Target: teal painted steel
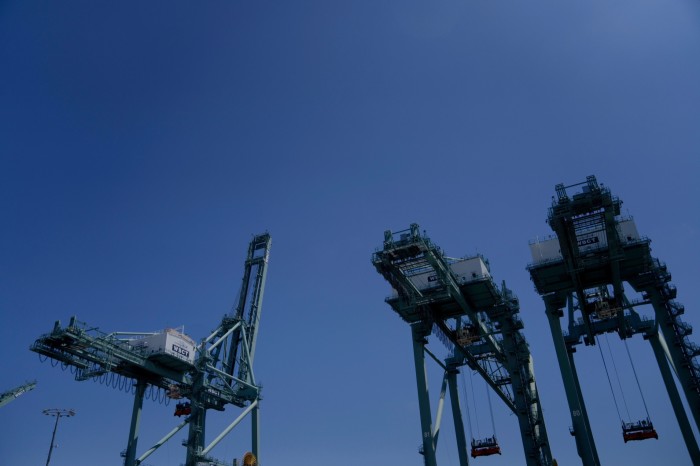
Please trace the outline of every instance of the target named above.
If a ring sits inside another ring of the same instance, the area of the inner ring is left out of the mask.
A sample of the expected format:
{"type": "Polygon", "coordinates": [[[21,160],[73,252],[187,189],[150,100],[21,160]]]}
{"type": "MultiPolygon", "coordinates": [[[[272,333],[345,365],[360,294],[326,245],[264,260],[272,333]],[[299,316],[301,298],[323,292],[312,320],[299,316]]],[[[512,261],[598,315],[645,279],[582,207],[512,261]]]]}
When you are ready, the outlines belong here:
{"type": "MultiPolygon", "coordinates": [[[[450,381],[450,373],[465,365],[479,374],[518,418],[527,466],[550,466],[552,459],[528,346],[521,332],[523,325],[518,316],[519,304],[514,294],[504,286],[500,289],[492,280],[486,260],[482,256],[460,259],[450,259],[424,234],[420,233],[418,225],[412,224],[409,229],[397,232],[385,231],[383,249],[373,255],[372,262],[376,269],[392,286],[394,294],[385,300],[403,320],[411,325],[414,347],[414,359],[419,400],[422,441],[421,452],[427,465],[435,466],[435,453],[442,410],[438,410],[435,430],[433,430],[425,370],[425,353],[438,360],[426,347],[428,334],[434,333],[451,351],[444,363],[437,362],[445,371],[445,380],[450,381]]],[[[461,425],[456,430],[461,466],[468,464],[467,449],[461,415],[455,411],[459,405],[455,389],[450,389],[454,422],[461,425]]],[[[442,407],[444,392],[438,405],[442,407]]]]}
{"type": "Polygon", "coordinates": [[[412,327],[413,352],[416,375],[421,426],[422,452],[424,459],[425,466],[437,466],[435,454],[435,441],[433,433],[432,419],[431,412],[424,353],[424,346],[427,342],[425,332],[421,325],[417,324],[412,327]]]}
{"type": "Polygon", "coordinates": [[[469,457],[467,449],[467,444],[460,402],[456,376],[458,372],[458,368],[453,368],[448,371],[448,381],[452,411],[459,461],[460,466],[468,466],[469,462],[469,457]]]}
{"type": "Polygon", "coordinates": [[[21,385],[4,393],[0,394],[0,407],[1,407],[13,401],[18,397],[23,394],[34,389],[36,386],[36,382],[32,381],[21,385]]]}
{"type": "Polygon", "coordinates": [[[649,341],[651,345],[665,385],[685,443],[693,464],[700,464],[700,450],[684,407],[679,393],[665,352],[658,333],[654,333],[648,337],[649,341]]]}
{"type": "Polygon", "coordinates": [[[145,392],[148,384],[143,380],[138,380],[136,383],[133,407],[129,433],[127,441],[127,447],[125,457],[125,466],[136,466],[136,451],[139,433],[140,423],[145,392]]]}
{"type": "Polygon", "coordinates": [[[573,431],[575,437],[578,453],[585,466],[599,466],[600,463],[590,427],[588,417],[573,363],[573,359],[570,359],[568,349],[565,343],[559,320],[561,313],[559,306],[555,304],[551,300],[547,300],[547,315],[552,335],[571,415],[573,431]]]}
{"type": "Polygon", "coordinates": [[[80,381],[110,377],[123,382],[122,388],[130,388],[127,383],[135,380],[136,390],[127,446],[123,454],[125,466],[136,466],[175,434],[174,430],[136,460],[138,433],[144,395],[147,389],[160,389],[174,396],[189,398],[191,411],[188,418],[177,430],[189,424],[185,466],[196,466],[201,462],[220,463],[207,454],[246,415],[252,413],[253,421],[252,450],[259,459],[259,404],[261,387],[255,381],[253,364],[272,237],[267,233],[253,237],[248,249],[239,301],[233,315],[225,315],[216,329],[198,345],[182,348],[174,355],[164,355],[165,351],[149,352],[141,343],[144,338],[158,338],[161,334],[128,333],[118,332],[105,334],[80,322],[73,316],[66,328],[56,321],[53,331],[37,339],[30,348],[41,355],[76,368],[76,380],[80,381]],[[243,414],[209,445],[205,447],[207,410],[223,411],[228,404],[244,408],[243,414]]]}
{"type": "Polygon", "coordinates": [[[599,465],[599,461],[573,360],[574,346],[582,343],[588,346],[596,344],[596,335],[616,332],[622,340],[640,333],[650,341],[690,455],[694,464],[700,464],[697,443],[678,395],[669,366],[673,369],[687,401],[696,426],[700,426],[700,366],[694,359],[700,352],[700,348],[687,339],[692,329],[679,318],[685,309],[675,301],[676,289],[669,283],[671,278],[665,265],[651,255],[650,240],[639,236],[632,221],[620,216],[621,201],[606,188],[599,184],[594,176],[588,176],[585,182],[570,186],[556,185],[557,196],[548,212],[548,223],[556,235],[559,248],[558,254],[548,243],[536,243],[532,247],[535,263],[528,266],[535,287],[544,300],[570,409],[579,453],[585,466],[599,465]],[[654,318],[643,318],[635,311],[635,307],[648,304],[654,308],[654,318]],[[567,335],[563,336],[560,320],[566,303],[569,310],[567,335]],[[628,299],[625,283],[639,296],[628,299]],[[567,190],[580,186],[581,190],[570,197],[567,190]],[[658,336],[658,331],[669,344],[664,346],[658,336]]]}

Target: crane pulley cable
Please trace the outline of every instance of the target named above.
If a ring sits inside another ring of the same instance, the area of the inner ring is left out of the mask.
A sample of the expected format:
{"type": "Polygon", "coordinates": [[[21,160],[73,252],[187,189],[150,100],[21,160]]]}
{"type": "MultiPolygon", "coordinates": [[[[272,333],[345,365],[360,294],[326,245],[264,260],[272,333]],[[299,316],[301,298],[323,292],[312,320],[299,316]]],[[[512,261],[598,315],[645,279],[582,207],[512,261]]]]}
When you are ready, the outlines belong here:
{"type": "Polygon", "coordinates": [[[466,416],[469,427],[469,433],[470,437],[473,437],[473,428],[471,419],[471,415],[469,405],[469,399],[466,388],[466,382],[463,371],[461,371],[462,385],[462,389],[464,401],[465,411],[466,416]]]}
{"type": "Polygon", "coordinates": [[[619,374],[611,348],[611,346],[607,334],[605,334],[605,340],[610,357],[613,367],[614,372],[616,377],[625,409],[628,419],[632,420],[624,392],[619,374]]]}
{"type": "MultiPolygon", "coordinates": [[[[485,379],[484,382],[491,420],[492,433],[490,437],[482,438],[479,434],[479,438],[472,437],[471,446],[471,456],[474,458],[496,454],[501,454],[501,450],[496,437],[495,425],[489,387],[485,379]]],[[[476,410],[476,404],[475,406],[475,412],[476,410]]]]}
{"type": "MultiPolygon", "coordinates": [[[[611,381],[609,373],[601,347],[600,343],[599,341],[597,345],[599,350],[607,378],[608,380],[616,410],[621,423],[624,425],[624,421],[620,413],[618,404],[611,381]]],[[[600,340],[597,338],[596,336],[596,340],[600,340]]]]}
{"type": "MultiPolygon", "coordinates": [[[[478,412],[474,388],[473,379],[471,372],[470,371],[470,385],[472,394],[472,398],[474,409],[474,414],[477,431],[477,436],[481,438],[478,416],[478,412]]],[[[474,437],[473,434],[473,430],[472,433],[472,437],[474,437]]]]}
{"type": "Polygon", "coordinates": [[[495,438],[496,434],[495,424],[492,405],[489,387],[485,382],[485,386],[487,397],[491,420],[492,433],[495,438]]]}
{"type": "Polygon", "coordinates": [[[640,394],[645,410],[647,418],[650,419],[649,412],[647,406],[637,374],[626,340],[624,340],[625,347],[633,372],[636,381],[640,394]]]}

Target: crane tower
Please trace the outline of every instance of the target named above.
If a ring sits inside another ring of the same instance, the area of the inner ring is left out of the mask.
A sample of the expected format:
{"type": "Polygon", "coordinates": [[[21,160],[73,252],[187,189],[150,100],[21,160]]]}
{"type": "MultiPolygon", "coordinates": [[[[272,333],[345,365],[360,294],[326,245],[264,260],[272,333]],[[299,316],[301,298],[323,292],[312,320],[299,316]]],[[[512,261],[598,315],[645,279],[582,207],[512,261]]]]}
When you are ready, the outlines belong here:
{"type": "Polygon", "coordinates": [[[134,403],[126,451],[122,454],[125,466],[137,466],[186,426],[189,425],[188,439],[182,443],[187,447],[186,466],[198,466],[202,464],[223,464],[210,456],[210,451],[250,413],[252,421],[252,455],[259,459],[259,407],[261,387],[255,382],[253,362],[262,305],[271,241],[270,235],[265,233],[254,237],[249,245],[239,297],[231,313],[224,316],[216,329],[198,344],[182,333],[171,329],[155,333],[114,332],[106,334],[92,328],[72,317],[66,328],[56,321],[52,332],[42,336],[31,345],[30,349],[71,369],[78,381],[96,379],[117,386],[121,384],[134,392],[134,403]],[[140,456],[135,456],[144,396],[149,389],[165,390],[170,398],[190,400],[178,404],[175,415],[188,417],[140,456]],[[240,415],[207,445],[205,440],[206,414],[209,409],[223,411],[228,404],[242,409],[240,415]]]}
{"type": "MultiPolygon", "coordinates": [[[[570,186],[558,185],[548,216],[548,222],[556,236],[530,243],[533,262],[528,268],[537,291],[543,298],[570,410],[577,450],[585,466],[596,466],[600,464],[580,386],[573,357],[577,344],[596,345],[597,335],[616,333],[623,340],[639,333],[650,342],[685,442],[693,464],[700,464],[700,452],[674,379],[674,373],[681,387],[696,425],[700,424],[700,365],[694,360],[700,349],[686,338],[693,329],[679,317],[684,313],[684,307],[675,301],[677,290],[670,282],[671,276],[665,264],[651,255],[650,240],[639,235],[632,219],[621,216],[620,207],[622,202],[592,176],[584,182],[570,186]],[[653,318],[640,315],[635,308],[646,305],[653,307],[653,318]],[[568,331],[562,330],[560,321],[567,309],[568,331]],[[570,196],[572,188],[581,187],[580,191],[570,196]]],[[[623,440],[641,440],[658,436],[649,418],[635,423],[623,423],[623,440]]]]}
{"type": "MultiPolygon", "coordinates": [[[[493,281],[486,261],[480,256],[458,259],[449,258],[420,230],[417,224],[412,224],[409,229],[397,232],[385,231],[383,248],[373,253],[372,264],[393,288],[393,294],[385,300],[411,328],[418,393],[422,438],[421,450],[426,466],[436,466],[436,447],[446,392],[449,388],[460,466],[468,466],[468,452],[458,393],[456,376],[464,365],[478,373],[517,417],[527,466],[549,466],[553,462],[533,370],[533,364],[528,345],[522,333],[523,325],[519,317],[519,301],[504,284],[499,288],[493,281]],[[434,426],[428,392],[425,359],[426,353],[444,369],[440,400],[434,426]],[[434,332],[451,351],[443,362],[427,347],[427,337],[434,332]]],[[[472,442],[472,457],[480,445],[472,442]]],[[[498,446],[494,440],[490,447],[492,453],[498,446]]]]}

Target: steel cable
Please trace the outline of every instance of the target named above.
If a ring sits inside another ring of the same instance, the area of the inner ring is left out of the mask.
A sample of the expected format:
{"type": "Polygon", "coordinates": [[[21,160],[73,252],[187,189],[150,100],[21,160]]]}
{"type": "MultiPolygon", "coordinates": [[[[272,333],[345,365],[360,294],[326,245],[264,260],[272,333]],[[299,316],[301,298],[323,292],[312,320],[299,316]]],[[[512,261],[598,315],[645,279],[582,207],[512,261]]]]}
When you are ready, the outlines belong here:
{"type": "MultiPolygon", "coordinates": [[[[599,341],[597,346],[598,346],[601,357],[605,370],[606,375],[608,380],[612,395],[616,409],[620,421],[624,426],[624,422],[621,416],[619,408],[610,378],[608,370],[607,365],[603,356],[602,350],[599,341]]],[[[596,340],[600,340],[597,338],[596,336],[596,340]]]]}
{"type": "Polygon", "coordinates": [[[630,362],[640,394],[645,410],[648,419],[649,418],[650,418],[647,406],[641,387],[633,361],[627,344],[626,340],[624,341],[625,345],[625,346],[630,362]]]}
{"type": "Polygon", "coordinates": [[[621,384],[621,380],[616,365],[608,338],[606,333],[605,338],[608,349],[613,366],[614,371],[616,376],[623,401],[628,418],[631,420],[631,417],[625,395],[621,384]]]}

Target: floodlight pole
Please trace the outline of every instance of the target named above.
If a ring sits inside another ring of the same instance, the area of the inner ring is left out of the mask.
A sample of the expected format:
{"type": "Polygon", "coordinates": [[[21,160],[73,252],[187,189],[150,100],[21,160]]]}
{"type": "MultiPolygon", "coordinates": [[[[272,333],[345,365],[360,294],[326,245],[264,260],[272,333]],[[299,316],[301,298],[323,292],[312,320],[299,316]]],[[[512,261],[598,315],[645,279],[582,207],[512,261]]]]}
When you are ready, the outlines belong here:
{"type": "Polygon", "coordinates": [[[75,411],[72,409],[68,410],[64,409],[58,409],[54,408],[52,409],[44,409],[43,412],[45,415],[52,416],[56,417],[56,419],[53,431],[49,450],[47,459],[46,466],[49,466],[50,461],[53,448],[59,420],[62,417],[70,417],[75,415],[75,411]]]}

